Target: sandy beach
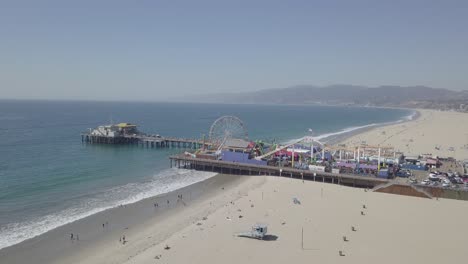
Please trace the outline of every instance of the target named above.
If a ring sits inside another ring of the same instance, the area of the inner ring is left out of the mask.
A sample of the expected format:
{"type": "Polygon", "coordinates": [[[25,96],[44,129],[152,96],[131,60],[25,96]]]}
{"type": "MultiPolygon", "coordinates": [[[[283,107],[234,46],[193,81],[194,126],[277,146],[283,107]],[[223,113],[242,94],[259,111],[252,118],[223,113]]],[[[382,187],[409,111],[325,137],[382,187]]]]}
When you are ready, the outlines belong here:
{"type": "Polygon", "coordinates": [[[275,177],[268,177],[264,184],[250,191],[232,204],[229,203],[209,216],[206,221],[198,221],[202,225],[193,224],[176,233],[162,243],[132,259],[129,263],[307,263],[315,262],[326,263],[437,263],[449,260],[454,261],[464,259],[464,244],[468,242],[463,230],[463,223],[468,220],[467,203],[453,200],[434,200],[375,193],[348,187],[275,177]],[[265,241],[236,237],[236,233],[249,230],[250,226],[258,222],[267,224],[271,235],[278,238],[269,241],[265,241]],[[294,197],[301,201],[300,205],[292,203],[294,197]],[[170,246],[170,250],[163,249],[166,244],[170,246]],[[346,256],[339,256],[340,249],[346,256]],[[347,237],[347,242],[343,241],[343,236],[347,237]],[[353,225],[357,231],[350,230],[353,225]]]}
{"type": "MultiPolygon", "coordinates": [[[[308,263],[312,261],[323,263],[439,263],[445,261],[460,261],[464,259],[464,246],[468,241],[463,228],[468,218],[468,203],[463,201],[440,199],[428,199],[376,193],[355,188],[286,178],[261,176],[242,177],[219,175],[198,186],[208,186],[217,190],[201,197],[179,210],[174,209],[163,216],[130,227],[110,231],[106,238],[87,240],[85,236],[78,242],[70,242],[66,232],[56,231],[65,237],[59,238],[47,233],[35,243],[22,243],[2,252],[1,263],[27,263],[33,260],[37,263],[253,263],[283,263],[290,261],[297,263],[308,263]],[[255,222],[267,224],[271,240],[267,241],[236,237],[239,232],[248,231],[255,222]],[[128,242],[124,245],[118,242],[121,233],[126,233],[128,242]],[[61,253],[53,251],[57,243],[65,243],[61,253]],[[293,198],[297,198],[301,204],[293,204],[293,198]],[[227,177],[237,177],[233,180],[226,181],[227,177]],[[343,252],[344,256],[339,256],[339,251],[343,252]],[[344,242],[343,235],[349,240],[344,242]]],[[[151,204],[137,203],[138,207],[145,206],[150,210],[151,204]]],[[[133,208],[123,208],[121,212],[128,213],[133,208]]],[[[83,228],[92,228],[90,220],[83,228]]],[[[72,223],[67,230],[78,223],[72,223]]]]}
{"type": "MultiPolygon", "coordinates": [[[[468,221],[468,202],[455,200],[418,198],[378,193],[344,186],[285,178],[261,176],[242,177],[218,175],[197,186],[209,187],[212,191],[183,206],[173,208],[161,217],[151,218],[144,222],[131,225],[129,229],[119,228],[108,231],[107,236],[101,239],[87,239],[84,234],[80,241],[70,242],[65,230],[54,230],[57,234],[46,234],[34,243],[21,243],[0,254],[1,263],[100,263],[283,263],[287,262],[300,263],[318,262],[323,263],[438,263],[446,261],[462,261],[465,257],[464,248],[468,240],[463,229],[464,224],[468,221]],[[237,233],[247,231],[256,223],[268,224],[269,241],[236,237],[237,233]],[[124,245],[117,240],[123,232],[129,241],[124,245]],[[64,243],[60,253],[54,250],[57,243],[64,243]],[[293,204],[293,198],[297,198],[301,204],[293,204]],[[339,256],[339,251],[343,252],[344,256],[339,256]],[[58,233],[65,237],[57,238],[58,233]],[[344,242],[343,235],[349,240],[344,242]]],[[[133,207],[119,208],[128,218],[133,207]]],[[[136,203],[136,207],[146,207],[151,211],[151,203],[136,203]]],[[[79,228],[90,228],[95,217],[79,228]]],[[[77,223],[72,223],[66,230],[76,227],[77,223]]],[[[118,217],[114,211],[112,216],[118,217]]]]}
{"type": "MultiPolygon", "coordinates": [[[[324,263],[439,263],[449,261],[463,261],[465,246],[468,242],[463,226],[468,220],[468,203],[464,201],[441,199],[428,199],[385,194],[337,185],[279,177],[218,175],[209,179],[170,193],[99,213],[53,230],[42,235],[13,246],[0,250],[0,263],[136,263],[309,263],[313,262],[324,263]],[[268,225],[269,240],[265,241],[236,237],[238,233],[248,231],[256,222],[268,225]],[[70,233],[79,234],[79,241],[70,239],[70,233]],[[124,234],[126,238],[126,243],[119,242],[124,234]],[[293,203],[294,198],[299,200],[300,204],[293,203]]],[[[467,158],[466,140],[468,128],[468,114],[420,110],[421,116],[413,121],[373,129],[346,139],[345,143],[361,143],[391,145],[407,153],[430,153],[441,156],[450,156],[460,159],[467,158]]]]}
{"type": "Polygon", "coordinates": [[[441,157],[453,157],[460,160],[468,159],[468,114],[457,112],[446,112],[431,110],[418,109],[420,116],[416,119],[412,121],[386,126],[376,128],[350,137],[340,142],[350,145],[358,145],[364,142],[371,145],[391,146],[395,147],[397,151],[401,151],[408,155],[429,154],[441,157]]]}
{"type": "Polygon", "coordinates": [[[60,227],[33,238],[0,250],[0,263],[107,263],[123,263],[134,256],[159,243],[181,229],[210,214],[220,207],[233,200],[262,182],[264,179],[243,177],[228,175],[218,175],[201,182],[196,183],[175,191],[139,201],[135,203],[101,212],[60,227]],[[123,235],[128,243],[123,244],[120,240],[123,235]],[[72,232],[74,236],[74,240],[69,239],[72,232]],[[76,240],[77,234],[80,240],[76,240]]]}

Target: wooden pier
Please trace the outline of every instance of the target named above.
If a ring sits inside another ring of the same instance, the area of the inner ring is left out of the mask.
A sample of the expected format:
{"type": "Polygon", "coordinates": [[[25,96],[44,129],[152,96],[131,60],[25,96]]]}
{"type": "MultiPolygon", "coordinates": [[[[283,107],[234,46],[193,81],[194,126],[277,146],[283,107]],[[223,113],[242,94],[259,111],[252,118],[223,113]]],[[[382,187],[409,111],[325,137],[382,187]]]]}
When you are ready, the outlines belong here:
{"type": "Polygon", "coordinates": [[[206,171],[215,172],[226,174],[247,175],[270,175],[325,182],[329,183],[338,184],[356,187],[368,188],[372,188],[378,185],[384,184],[389,182],[389,180],[380,178],[376,178],[372,176],[360,176],[352,174],[337,174],[325,172],[316,172],[309,170],[301,170],[288,167],[279,167],[258,165],[206,159],[195,158],[181,154],[179,155],[170,156],[170,166],[174,167],[206,171]]]}
{"type": "Polygon", "coordinates": [[[161,137],[141,135],[127,135],[115,137],[106,136],[102,135],[93,135],[89,133],[81,133],[82,142],[92,144],[130,144],[142,146],[150,148],[174,148],[197,149],[204,147],[202,146],[208,147],[212,143],[201,140],[181,138],[167,137],[161,137]]]}

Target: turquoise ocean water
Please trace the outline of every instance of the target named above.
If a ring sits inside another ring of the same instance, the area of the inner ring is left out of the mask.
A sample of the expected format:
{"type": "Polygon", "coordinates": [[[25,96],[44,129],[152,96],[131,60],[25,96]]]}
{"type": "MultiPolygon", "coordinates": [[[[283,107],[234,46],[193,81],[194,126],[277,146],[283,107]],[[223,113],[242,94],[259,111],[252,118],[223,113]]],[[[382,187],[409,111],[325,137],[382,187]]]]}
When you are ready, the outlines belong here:
{"type": "Polygon", "coordinates": [[[85,102],[19,101],[0,101],[0,248],[9,246],[67,223],[106,209],[177,189],[212,176],[212,173],[169,169],[168,155],[181,151],[176,149],[149,149],[133,146],[86,145],[81,142],[80,133],[99,125],[109,123],[111,116],[114,122],[129,122],[138,124],[141,131],[164,136],[199,138],[208,133],[211,122],[223,115],[235,115],[243,120],[251,139],[286,141],[304,136],[311,127],[317,135],[337,133],[372,124],[398,121],[410,116],[411,112],[406,110],[342,107],[312,106],[232,105],[172,103],[85,102]]]}

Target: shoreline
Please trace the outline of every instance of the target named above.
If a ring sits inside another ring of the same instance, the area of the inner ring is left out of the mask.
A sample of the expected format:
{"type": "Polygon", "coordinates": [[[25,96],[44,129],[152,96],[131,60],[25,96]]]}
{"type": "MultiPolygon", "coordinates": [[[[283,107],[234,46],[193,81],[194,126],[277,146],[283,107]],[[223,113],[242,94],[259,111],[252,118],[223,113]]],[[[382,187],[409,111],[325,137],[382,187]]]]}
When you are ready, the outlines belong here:
{"type": "MultiPolygon", "coordinates": [[[[389,109],[393,109],[406,110],[411,111],[411,115],[405,115],[400,119],[393,121],[378,123],[373,123],[361,126],[353,127],[346,127],[336,132],[331,132],[322,134],[315,136],[311,136],[318,141],[330,145],[338,144],[342,141],[355,135],[364,133],[371,130],[376,128],[415,121],[417,119],[421,116],[420,109],[398,108],[386,108],[389,109]]],[[[280,143],[283,144],[289,144],[292,142],[296,142],[300,138],[291,138],[280,143]]],[[[379,108],[386,109],[385,107],[371,107],[374,108],[379,108]]]]}
{"type": "MultiPolygon", "coordinates": [[[[198,220],[224,204],[225,200],[211,201],[212,198],[226,192],[225,189],[232,189],[237,185],[242,186],[246,181],[248,177],[218,174],[203,181],[192,184],[171,192],[144,199],[124,206],[108,209],[56,228],[34,237],[8,247],[0,249],[0,258],[7,263],[26,263],[32,260],[36,263],[64,263],[63,259],[75,259],[70,263],[79,262],[83,257],[83,252],[93,251],[96,246],[109,244],[116,245],[114,254],[118,259],[119,246],[127,247],[136,244],[134,240],[142,240],[145,236],[141,231],[150,226],[158,226],[158,223],[164,223],[175,216],[182,216],[176,221],[172,221],[163,228],[167,231],[160,234],[160,238],[153,238],[152,243],[156,243],[175,232],[178,227],[188,225],[192,221],[198,220]],[[125,245],[119,244],[119,238],[124,235],[129,242],[125,245]],[[70,233],[79,236],[79,241],[70,239],[70,233]],[[200,207],[206,208],[200,212],[188,212],[200,207]],[[182,199],[177,198],[182,194],[182,199]],[[170,225],[174,225],[171,230],[170,225]]],[[[238,199],[232,193],[230,197],[224,195],[231,200],[238,199]]]]}
{"type": "MultiPolygon", "coordinates": [[[[215,173],[186,170],[179,170],[168,168],[160,171],[155,175],[162,177],[157,180],[151,180],[143,182],[138,182],[131,188],[140,191],[131,193],[125,197],[120,197],[113,199],[110,203],[97,207],[88,208],[88,210],[82,210],[88,207],[86,202],[93,200],[84,200],[82,204],[60,211],[55,214],[50,214],[38,219],[28,226],[24,226],[25,222],[18,222],[17,224],[20,228],[16,228],[4,233],[4,240],[0,242],[0,250],[20,243],[26,240],[30,239],[66,225],[105,211],[119,207],[119,206],[132,204],[146,199],[153,198],[172,192],[190,185],[205,180],[217,174],[215,173]],[[173,181],[168,184],[162,184],[167,177],[173,178],[176,177],[178,181],[173,181]],[[20,229],[23,225],[25,230],[20,229]],[[7,240],[9,245],[5,246],[7,240]],[[157,182],[162,179],[161,183],[157,182]],[[161,185],[165,188],[160,188],[161,185]]],[[[131,184],[127,183],[107,190],[109,192],[118,192],[122,189],[128,188],[131,184]]]]}
{"type": "Polygon", "coordinates": [[[319,140],[323,140],[327,144],[333,145],[342,143],[348,139],[354,136],[368,132],[380,128],[400,124],[412,122],[416,121],[420,118],[422,114],[421,115],[420,109],[405,109],[413,111],[411,115],[405,116],[401,119],[395,121],[382,123],[372,124],[352,130],[348,132],[340,133],[339,132],[334,135],[327,136],[319,140]]]}

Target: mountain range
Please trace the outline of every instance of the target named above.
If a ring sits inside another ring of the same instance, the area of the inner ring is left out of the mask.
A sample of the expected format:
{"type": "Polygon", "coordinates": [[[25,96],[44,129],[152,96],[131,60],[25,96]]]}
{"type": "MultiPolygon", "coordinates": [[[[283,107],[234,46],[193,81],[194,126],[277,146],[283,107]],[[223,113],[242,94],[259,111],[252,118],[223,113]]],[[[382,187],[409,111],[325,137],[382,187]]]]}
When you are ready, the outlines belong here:
{"type": "Polygon", "coordinates": [[[372,106],[397,107],[418,108],[425,108],[445,110],[468,111],[468,90],[456,91],[445,89],[422,86],[410,86],[406,87],[398,86],[387,86],[371,87],[351,85],[333,85],[320,87],[311,85],[300,85],[286,88],[267,89],[252,92],[230,93],[224,93],[197,95],[179,98],[178,101],[206,102],[211,103],[239,103],[256,104],[260,103],[269,104],[314,104],[337,105],[372,106]]]}

